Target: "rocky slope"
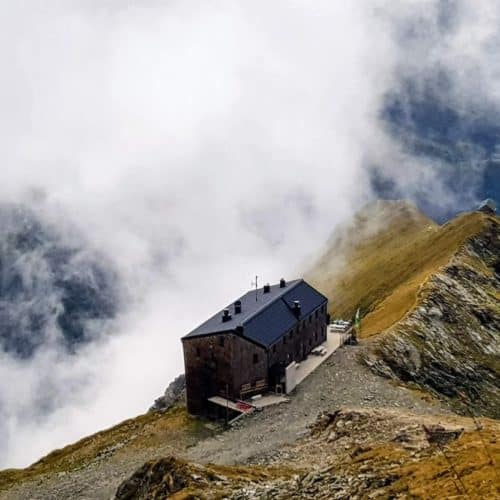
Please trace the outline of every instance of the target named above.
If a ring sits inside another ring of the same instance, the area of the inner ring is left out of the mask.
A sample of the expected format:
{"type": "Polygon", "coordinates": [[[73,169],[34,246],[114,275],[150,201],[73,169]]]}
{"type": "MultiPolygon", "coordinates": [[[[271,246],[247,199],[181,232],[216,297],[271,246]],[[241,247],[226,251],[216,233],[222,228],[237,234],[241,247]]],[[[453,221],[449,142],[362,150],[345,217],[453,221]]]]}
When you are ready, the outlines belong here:
{"type": "Polygon", "coordinates": [[[468,412],[469,408],[484,415],[500,419],[500,226],[497,218],[485,217],[480,231],[465,242],[446,265],[428,279],[420,288],[416,306],[406,316],[375,342],[372,355],[366,357],[366,361],[377,373],[415,384],[437,395],[445,397],[459,412],[468,412]]]}
{"type": "Polygon", "coordinates": [[[217,499],[222,498],[238,500],[259,498],[266,499],[314,498],[327,499],[380,498],[495,498],[499,491],[493,462],[500,460],[500,445],[496,439],[500,424],[491,420],[482,420],[480,432],[468,419],[449,416],[440,418],[437,424],[435,418],[383,409],[375,410],[344,409],[320,415],[305,437],[267,457],[263,463],[244,466],[197,465],[170,457],[147,462],[117,488],[116,500],[179,498],[217,499]]]}
{"type": "Polygon", "coordinates": [[[172,381],[168,386],[163,395],[156,399],[151,407],[148,411],[166,411],[177,403],[182,402],[185,398],[185,375],[181,374],[172,381]]]}

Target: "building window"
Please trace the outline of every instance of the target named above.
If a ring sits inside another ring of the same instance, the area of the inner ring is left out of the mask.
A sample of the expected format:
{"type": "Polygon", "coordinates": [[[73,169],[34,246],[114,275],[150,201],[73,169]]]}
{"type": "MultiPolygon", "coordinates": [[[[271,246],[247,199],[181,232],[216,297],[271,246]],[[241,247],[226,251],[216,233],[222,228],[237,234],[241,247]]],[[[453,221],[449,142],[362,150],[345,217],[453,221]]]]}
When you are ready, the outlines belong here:
{"type": "Polygon", "coordinates": [[[274,354],[275,352],[276,354],[276,345],[277,344],[273,345],[273,349],[272,349],[274,354]]]}
{"type": "Polygon", "coordinates": [[[224,345],[224,338],[225,337],[221,336],[219,338],[219,346],[223,347],[224,345]]]}
{"type": "Polygon", "coordinates": [[[312,322],[312,316],[313,315],[309,316],[309,324],[313,323],[312,322]]]}
{"type": "Polygon", "coordinates": [[[258,362],[258,355],[259,354],[255,353],[253,355],[253,364],[257,364],[258,362]]]}

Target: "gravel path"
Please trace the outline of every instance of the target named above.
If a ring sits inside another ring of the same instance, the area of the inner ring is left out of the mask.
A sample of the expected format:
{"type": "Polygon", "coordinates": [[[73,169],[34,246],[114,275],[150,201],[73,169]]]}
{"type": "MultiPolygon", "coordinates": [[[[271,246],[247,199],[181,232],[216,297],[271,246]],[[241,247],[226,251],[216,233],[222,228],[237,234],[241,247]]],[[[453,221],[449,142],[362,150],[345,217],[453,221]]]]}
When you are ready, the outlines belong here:
{"type": "Polygon", "coordinates": [[[267,408],[263,411],[246,417],[238,422],[238,426],[216,436],[202,441],[188,451],[185,457],[193,461],[223,464],[240,464],[253,461],[277,448],[289,444],[308,433],[308,426],[314,422],[319,413],[326,411],[331,412],[341,407],[375,407],[404,408],[416,413],[445,413],[449,411],[438,403],[430,403],[419,397],[419,393],[397,385],[388,380],[375,375],[366,367],[358,362],[357,355],[363,346],[344,346],[338,350],[323,364],[297,387],[292,395],[290,402],[267,408]]]}

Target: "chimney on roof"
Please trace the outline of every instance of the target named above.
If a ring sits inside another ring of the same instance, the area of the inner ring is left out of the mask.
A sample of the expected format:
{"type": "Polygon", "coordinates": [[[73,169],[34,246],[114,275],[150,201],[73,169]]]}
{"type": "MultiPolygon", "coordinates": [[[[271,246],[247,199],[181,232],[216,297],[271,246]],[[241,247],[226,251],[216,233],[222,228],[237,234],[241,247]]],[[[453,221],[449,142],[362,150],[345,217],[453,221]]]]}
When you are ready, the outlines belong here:
{"type": "Polygon", "coordinates": [[[231,315],[230,314],[229,309],[224,309],[223,312],[222,321],[225,322],[229,321],[231,319],[231,315]]]}
{"type": "Polygon", "coordinates": [[[234,313],[236,314],[240,314],[242,310],[242,305],[240,300],[237,300],[234,304],[234,313]]]}
{"type": "Polygon", "coordinates": [[[284,288],[286,287],[286,283],[285,279],[281,278],[280,281],[280,288],[284,288]]]}
{"type": "Polygon", "coordinates": [[[293,303],[293,311],[296,316],[296,317],[300,317],[301,312],[301,308],[300,301],[296,300],[293,303]]]}
{"type": "Polygon", "coordinates": [[[270,293],[271,288],[269,283],[268,283],[264,285],[263,292],[266,293],[270,293]]]}

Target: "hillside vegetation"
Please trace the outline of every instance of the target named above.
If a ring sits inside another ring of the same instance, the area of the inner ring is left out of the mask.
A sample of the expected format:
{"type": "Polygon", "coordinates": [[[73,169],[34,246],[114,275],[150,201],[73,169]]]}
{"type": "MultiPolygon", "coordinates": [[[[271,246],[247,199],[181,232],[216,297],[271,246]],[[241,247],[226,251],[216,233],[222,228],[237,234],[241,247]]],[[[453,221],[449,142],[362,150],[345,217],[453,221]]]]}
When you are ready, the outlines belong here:
{"type": "Polygon", "coordinates": [[[350,318],[359,306],[363,317],[362,337],[369,337],[385,330],[403,317],[416,303],[418,292],[429,276],[445,265],[464,242],[483,228],[488,217],[480,213],[469,213],[461,215],[440,227],[408,203],[401,201],[379,201],[368,205],[349,223],[339,229],[331,239],[325,252],[307,275],[312,284],[330,298],[329,311],[335,317],[350,318]]]}

